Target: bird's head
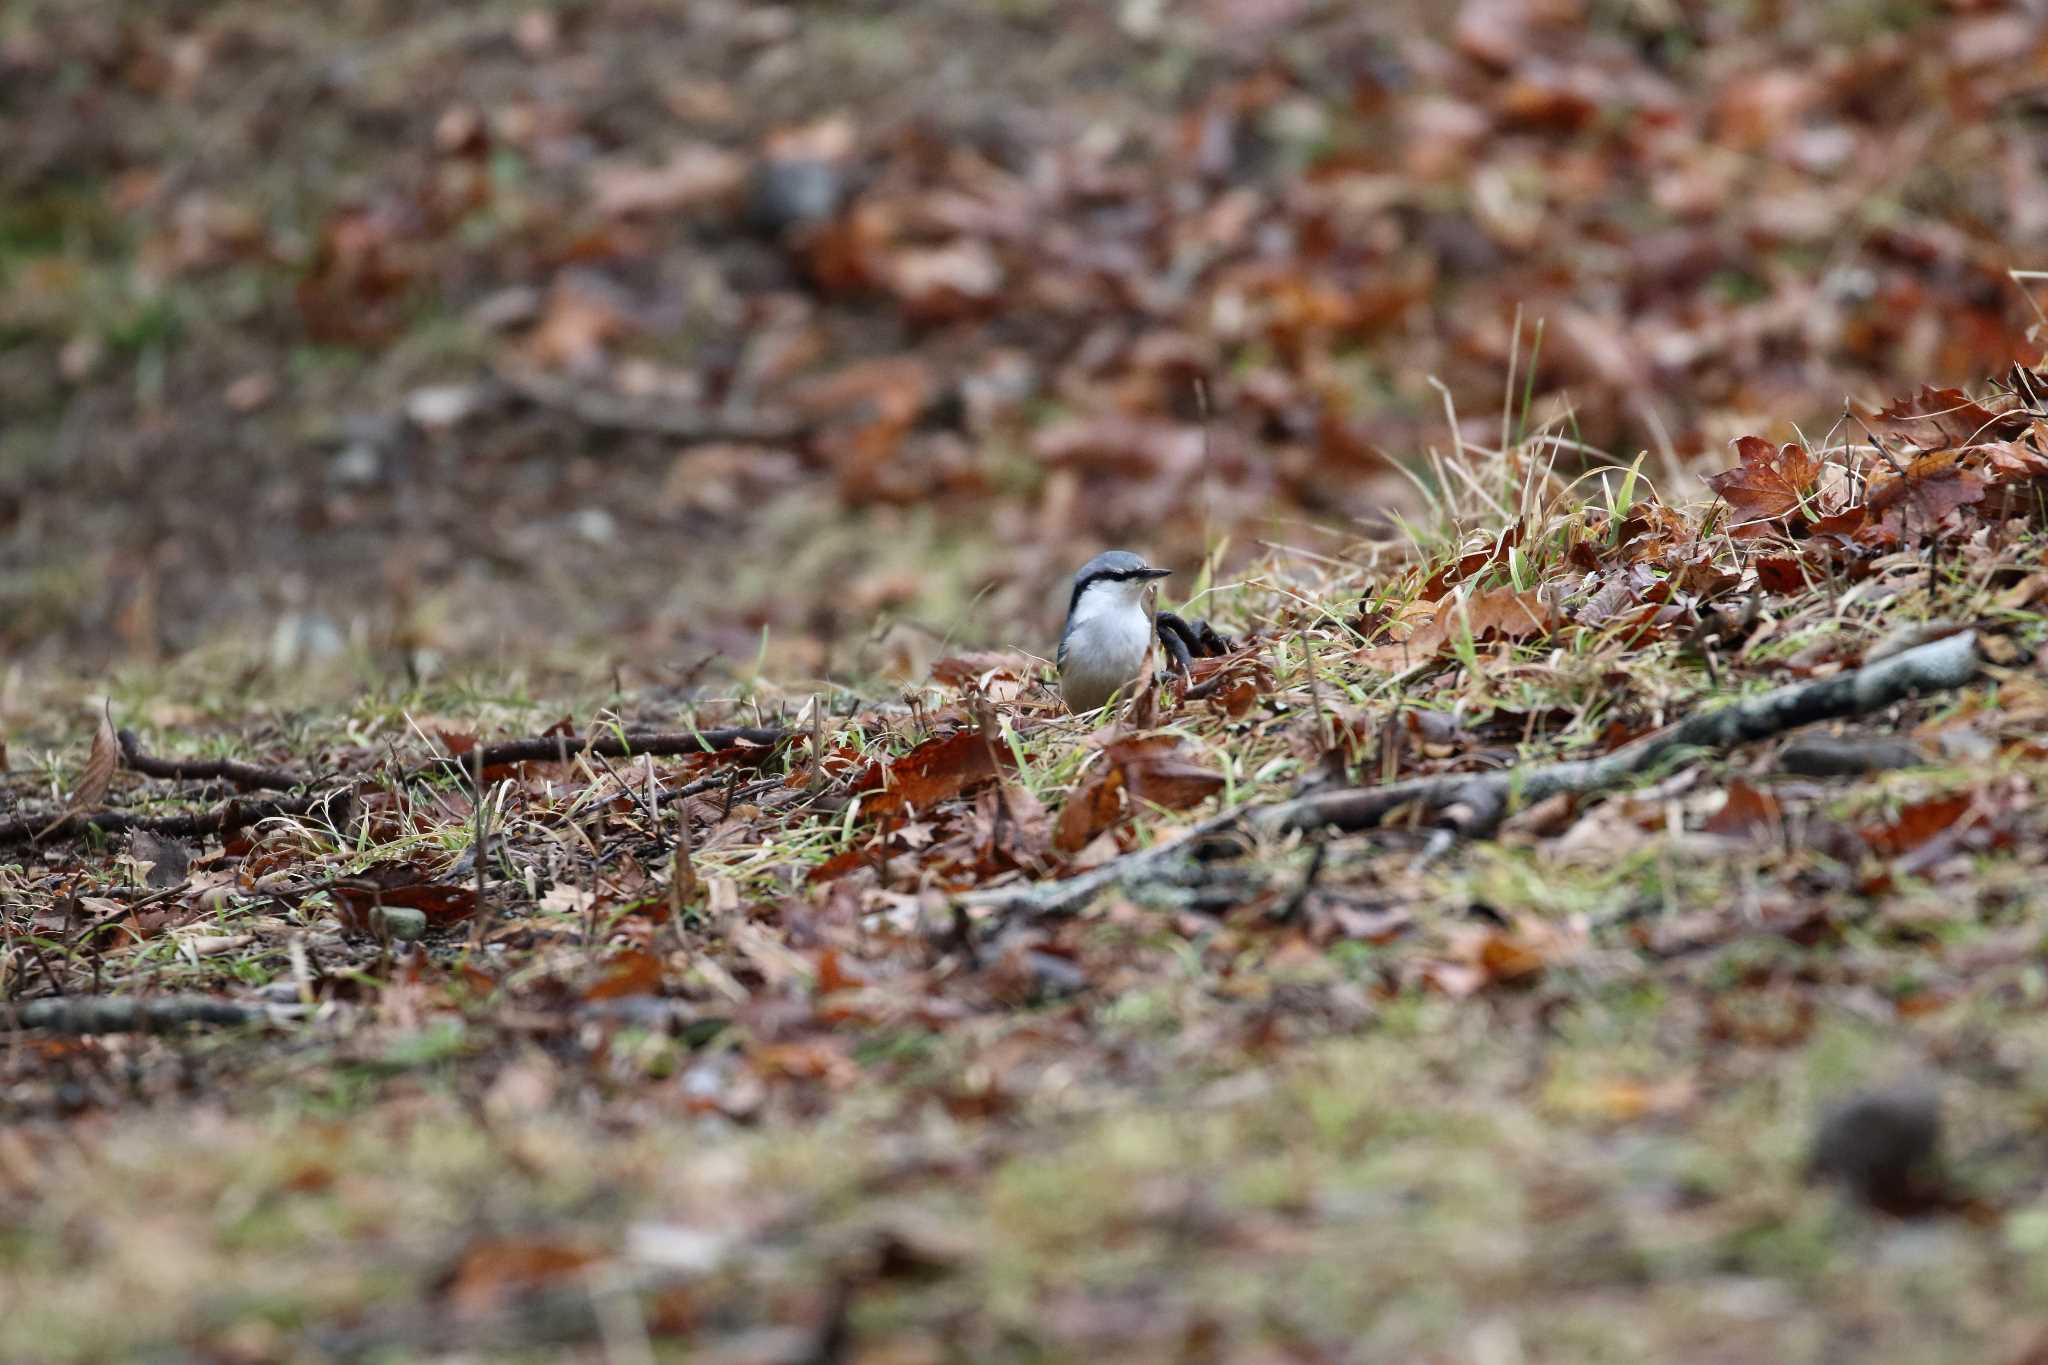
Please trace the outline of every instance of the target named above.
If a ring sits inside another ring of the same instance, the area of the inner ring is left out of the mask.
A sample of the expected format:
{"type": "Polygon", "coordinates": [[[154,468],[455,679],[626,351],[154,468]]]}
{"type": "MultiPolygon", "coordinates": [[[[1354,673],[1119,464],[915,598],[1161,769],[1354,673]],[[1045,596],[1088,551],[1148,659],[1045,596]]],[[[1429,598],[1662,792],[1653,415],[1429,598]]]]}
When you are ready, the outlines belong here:
{"type": "Polygon", "coordinates": [[[1110,550],[1097,555],[1081,567],[1074,576],[1069,608],[1070,619],[1083,600],[1141,604],[1146,591],[1154,581],[1170,575],[1171,571],[1150,566],[1141,555],[1126,550],[1110,550]]]}

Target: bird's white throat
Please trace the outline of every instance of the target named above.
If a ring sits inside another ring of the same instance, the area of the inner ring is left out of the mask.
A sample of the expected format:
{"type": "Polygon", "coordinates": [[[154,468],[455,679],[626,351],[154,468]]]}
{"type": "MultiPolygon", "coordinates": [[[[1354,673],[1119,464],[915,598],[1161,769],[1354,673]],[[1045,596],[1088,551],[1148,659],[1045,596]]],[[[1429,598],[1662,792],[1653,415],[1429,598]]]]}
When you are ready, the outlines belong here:
{"type": "Polygon", "coordinates": [[[1060,669],[1063,690],[1072,709],[1085,710],[1100,705],[1139,674],[1152,643],[1153,623],[1145,607],[1146,581],[1104,581],[1089,586],[1076,602],[1062,643],[1060,669]]]}

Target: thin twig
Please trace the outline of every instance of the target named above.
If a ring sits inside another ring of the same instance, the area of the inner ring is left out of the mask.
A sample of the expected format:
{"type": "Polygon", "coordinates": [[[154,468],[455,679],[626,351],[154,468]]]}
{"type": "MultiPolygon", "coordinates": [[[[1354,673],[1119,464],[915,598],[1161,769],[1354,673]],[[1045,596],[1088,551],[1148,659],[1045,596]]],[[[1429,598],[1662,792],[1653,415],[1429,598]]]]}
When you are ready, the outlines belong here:
{"type": "Polygon", "coordinates": [[[228,759],[208,760],[168,759],[142,753],[135,732],[123,729],[117,733],[124,767],[147,776],[178,780],[225,780],[245,789],[292,790],[307,786],[310,780],[301,774],[228,759]]]}
{"type": "Polygon", "coordinates": [[[482,944],[487,917],[486,910],[487,872],[488,857],[486,843],[488,835],[487,799],[483,780],[484,764],[481,750],[471,750],[476,757],[472,772],[473,788],[473,859],[476,882],[475,893],[476,908],[472,944],[482,944]]]}
{"type": "Polygon", "coordinates": [[[151,817],[119,811],[67,815],[52,825],[45,816],[0,822],[0,845],[66,837],[92,829],[108,833],[142,830],[161,835],[185,837],[228,834],[272,818],[305,815],[332,800],[345,799],[346,791],[329,791],[296,797],[250,802],[231,800],[208,811],[151,817]]]}
{"type": "Polygon", "coordinates": [[[706,410],[700,407],[638,399],[526,367],[502,365],[495,372],[505,387],[536,407],[562,412],[587,425],[603,429],[655,434],[682,443],[737,442],[781,445],[804,439],[812,427],[792,418],[759,412],[706,410]]]}

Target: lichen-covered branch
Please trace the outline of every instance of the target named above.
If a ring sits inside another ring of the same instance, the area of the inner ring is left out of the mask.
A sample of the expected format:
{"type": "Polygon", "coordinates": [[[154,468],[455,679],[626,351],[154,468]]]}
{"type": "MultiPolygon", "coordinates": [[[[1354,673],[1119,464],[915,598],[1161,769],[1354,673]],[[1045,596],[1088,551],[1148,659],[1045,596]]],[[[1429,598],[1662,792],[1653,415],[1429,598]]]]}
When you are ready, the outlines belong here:
{"type": "Polygon", "coordinates": [[[1831,678],[1791,685],[1691,716],[1600,757],[1540,764],[1481,774],[1460,774],[1381,785],[1321,791],[1278,802],[1250,805],[1212,817],[1171,845],[1134,852],[1075,877],[970,896],[965,903],[987,915],[1035,917],[1074,913],[1104,889],[1162,875],[1170,863],[1215,855],[1221,840],[1329,830],[1348,832],[1372,828],[1397,811],[1413,810],[1427,823],[1473,837],[1489,836],[1513,809],[1562,793],[1582,795],[1616,788],[1689,753],[1724,751],[1819,721],[1870,713],[1913,697],[1964,687],[1978,677],[1985,663],[1976,632],[1964,631],[1831,678]]]}

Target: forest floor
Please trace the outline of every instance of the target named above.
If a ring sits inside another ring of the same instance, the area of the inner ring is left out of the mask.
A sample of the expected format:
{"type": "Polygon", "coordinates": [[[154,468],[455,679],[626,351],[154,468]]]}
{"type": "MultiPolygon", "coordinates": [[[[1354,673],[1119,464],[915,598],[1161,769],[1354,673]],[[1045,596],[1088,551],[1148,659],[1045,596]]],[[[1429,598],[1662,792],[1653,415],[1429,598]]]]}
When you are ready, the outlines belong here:
{"type": "Polygon", "coordinates": [[[412,18],[378,6],[22,6],[1,23],[0,403],[0,1355],[10,1360],[1402,1361],[2035,1361],[2048,1357],[2048,833],[2037,796],[2048,775],[2048,394],[2017,269],[2048,259],[2048,201],[2035,130],[2048,27],[2006,6],[1424,5],[663,6],[621,2],[412,18]],[[1095,717],[1067,716],[1046,678],[1062,577],[1095,548],[1128,541],[1173,567],[1165,604],[1226,631],[1233,647],[1095,717]]]}
{"type": "Polygon", "coordinates": [[[671,699],[470,684],[289,708],[179,672],[125,676],[93,741],[13,752],[7,823],[4,1091],[5,1335],[11,1359],[106,1359],[154,1346],[204,1359],[492,1358],[895,1359],[1751,1359],[2024,1360],[2039,1348],[2048,1203],[2044,1002],[2042,613],[2048,570],[2033,506],[2047,428],[2018,398],[1929,393],[1883,420],[1929,448],[1894,471],[1878,449],[1747,446],[1714,504],[1577,503],[1525,448],[1482,454],[1469,512],[1503,499],[1524,515],[1401,564],[1275,562],[1194,595],[1238,644],[1114,718],[1067,717],[1027,655],[953,656],[904,701],[773,690],[678,717],[671,699]],[[1730,705],[1759,717],[1562,791],[1545,763],[1607,756],[1730,705]]]}

